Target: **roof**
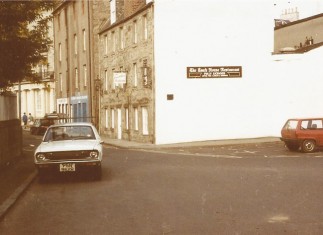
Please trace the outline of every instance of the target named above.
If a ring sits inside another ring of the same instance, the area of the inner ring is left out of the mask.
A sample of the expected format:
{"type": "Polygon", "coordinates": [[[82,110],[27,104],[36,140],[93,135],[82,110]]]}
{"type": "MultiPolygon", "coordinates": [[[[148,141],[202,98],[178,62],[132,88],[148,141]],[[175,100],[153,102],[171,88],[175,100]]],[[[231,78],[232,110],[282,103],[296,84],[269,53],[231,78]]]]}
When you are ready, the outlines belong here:
{"type": "Polygon", "coordinates": [[[280,25],[275,27],[274,30],[277,30],[287,27],[298,24],[308,21],[322,17],[323,17],[323,13],[316,15],[310,17],[295,21],[285,24],[280,25]]]}
{"type": "Polygon", "coordinates": [[[145,5],[145,6],[141,8],[133,14],[128,17],[125,18],[111,25],[110,20],[110,19],[106,21],[100,29],[99,32],[99,34],[101,34],[108,30],[109,30],[125,22],[142,12],[147,9],[154,4],[151,2],[145,5]]]}

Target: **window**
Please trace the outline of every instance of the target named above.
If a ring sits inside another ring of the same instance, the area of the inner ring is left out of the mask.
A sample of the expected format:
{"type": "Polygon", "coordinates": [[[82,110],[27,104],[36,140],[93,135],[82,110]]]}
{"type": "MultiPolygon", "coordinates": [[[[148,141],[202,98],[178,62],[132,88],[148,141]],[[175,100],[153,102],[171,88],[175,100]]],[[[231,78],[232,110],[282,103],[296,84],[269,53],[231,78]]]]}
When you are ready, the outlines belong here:
{"type": "Polygon", "coordinates": [[[130,129],[129,128],[129,111],[127,107],[125,110],[125,116],[126,126],[126,130],[130,129]]]}
{"type": "Polygon", "coordinates": [[[59,62],[63,61],[62,60],[62,46],[60,42],[59,44],[59,62]]]}
{"type": "Polygon", "coordinates": [[[148,74],[147,70],[148,72],[148,68],[146,67],[144,67],[143,70],[143,85],[146,86],[148,85],[148,75],[146,74],[148,74]]]}
{"type": "Polygon", "coordinates": [[[116,38],[114,30],[111,34],[112,42],[112,52],[115,52],[116,50],[116,38]]]}
{"type": "Polygon", "coordinates": [[[108,53],[108,35],[106,35],[104,36],[105,50],[105,55],[109,54],[108,53]]]}
{"type": "Polygon", "coordinates": [[[83,31],[83,51],[86,51],[86,32],[84,28],[83,31]]]}
{"type": "Polygon", "coordinates": [[[147,15],[144,15],[143,18],[143,37],[145,41],[148,39],[148,28],[147,19],[147,15]]]}
{"type": "Polygon", "coordinates": [[[304,120],[306,121],[302,121],[301,126],[302,129],[318,129],[316,128],[322,129],[323,127],[323,125],[322,120],[304,120]]]}
{"type": "Polygon", "coordinates": [[[105,128],[108,128],[109,127],[108,123],[109,125],[109,118],[108,120],[109,116],[108,114],[109,110],[107,109],[105,109],[105,128]]]}
{"type": "Polygon", "coordinates": [[[138,119],[138,108],[134,108],[134,115],[135,123],[134,121],[135,126],[136,127],[134,127],[137,132],[139,130],[138,119]]]}
{"type": "Polygon", "coordinates": [[[108,72],[109,71],[105,70],[105,77],[104,75],[105,81],[105,89],[107,92],[108,88],[108,72]]]}
{"type": "Polygon", "coordinates": [[[60,20],[61,16],[59,12],[57,19],[58,23],[58,31],[60,31],[60,20]]]}
{"type": "Polygon", "coordinates": [[[62,72],[61,74],[60,72],[59,77],[60,90],[62,93],[63,89],[63,81],[62,72]]]}
{"type": "Polygon", "coordinates": [[[148,111],[146,107],[142,107],[142,127],[143,135],[147,135],[149,134],[148,129],[148,111]]]}
{"type": "Polygon", "coordinates": [[[75,88],[78,89],[78,85],[79,81],[78,76],[78,70],[79,69],[75,68],[75,88]]]}
{"type": "Polygon", "coordinates": [[[137,87],[138,82],[137,69],[137,65],[135,62],[133,65],[133,71],[134,83],[134,87],[137,87]]]}
{"type": "Polygon", "coordinates": [[[137,29],[137,21],[134,21],[133,24],[133,43],[136,44],[138,40],[137,29]]]}
{"type": "Polygon", "coordinates": [[[120,35],[119,36],[120,42],[119,45],[120,43],[120,48],[121,50],[124,49],[124,31],[123,27],[120,27],[119,31],[120,35]]]}
{"type": "Polygon", "coordinates": [[[73,16],[75,20],[76,17],[76,6],[75,8],[76,3],[74,1],[72,6],[73,8],[73,16]]]}
{"type": "Polygon", "coordinates": [[[115,88],[114,75],[115,69],[112,69],[112,87],[113,91],[115,88]]]}
{"type": "Polygon", "coordinates": [[[84,85],[86,88],[87,84],[87,66],[85,65],[83,65],[84,80],[84,85]]]}
{"type": "Polygon", "coordinates": [[[114,117],[114,109],[111,109],[111,128],[115,129],[114,128],[115,124],[114,117]]]}
{"type": "Polygon", "coordinates": [[[143,60],[143,86],[147,86],[148,84],[148,71],[147,64],[147,60],[145,60],[147,59],[143,60]]]}
{"type": "Polygon", "coordinates": [[[111,24],[114,24],[116,21],[116,0],[110,0],[110,18],[111,24]]]}
{"type": "Polygon", "coordinates": [[[77,55],[78,46],[77,41],[77,36],[78,35],[74,34],[74,54],[77,55]]]}

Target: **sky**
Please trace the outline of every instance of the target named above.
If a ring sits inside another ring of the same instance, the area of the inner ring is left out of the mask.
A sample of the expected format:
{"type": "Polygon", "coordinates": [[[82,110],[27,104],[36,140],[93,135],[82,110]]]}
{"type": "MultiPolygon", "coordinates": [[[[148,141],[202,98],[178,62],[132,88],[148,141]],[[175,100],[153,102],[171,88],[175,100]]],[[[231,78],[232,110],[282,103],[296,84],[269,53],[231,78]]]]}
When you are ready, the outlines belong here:
{"type": "Polygon", "coordinates": [[[322,13],[323,13],[323,0],[274,0],[274,10],[275,18],[279,19],[281,14],[284,9],[294,8],[297,7],[299,13],[300,19],[306,18],[315,15],[322,13]]]}

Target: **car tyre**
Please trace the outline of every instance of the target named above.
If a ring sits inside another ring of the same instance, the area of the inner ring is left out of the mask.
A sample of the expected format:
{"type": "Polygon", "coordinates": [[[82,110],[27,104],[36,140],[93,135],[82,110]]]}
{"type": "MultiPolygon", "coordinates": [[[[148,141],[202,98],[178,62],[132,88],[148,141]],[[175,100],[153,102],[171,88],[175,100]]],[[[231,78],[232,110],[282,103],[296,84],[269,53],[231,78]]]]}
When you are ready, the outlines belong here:
{"type": "Polygon", "coordinates": [[[302,146],[302,151],[306,153],[310,153],[315,151],[316,149],[316,144],[314,140],[304,140],[302,146]]]}
{"type": "Polygon", "coordinates": [[[287,148],[291,151],[297,151],[299,149],[299,145],[297,144],[287,143],[285,144],[287,148]]]}

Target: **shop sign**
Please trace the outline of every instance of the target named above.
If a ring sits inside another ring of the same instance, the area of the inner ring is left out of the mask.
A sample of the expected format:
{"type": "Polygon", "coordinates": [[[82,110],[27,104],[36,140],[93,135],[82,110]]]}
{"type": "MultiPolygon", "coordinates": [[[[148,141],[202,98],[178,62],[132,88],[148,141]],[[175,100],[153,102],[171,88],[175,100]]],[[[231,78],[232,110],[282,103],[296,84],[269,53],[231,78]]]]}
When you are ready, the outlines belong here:
{"type": "Polygon", "coordinates": [[[187,67],[187,78],[191,79],[208,78],[241,78],[242,76],[242,66],[217,66],[213,67],[187,67]]]}

